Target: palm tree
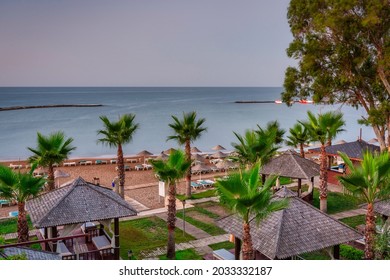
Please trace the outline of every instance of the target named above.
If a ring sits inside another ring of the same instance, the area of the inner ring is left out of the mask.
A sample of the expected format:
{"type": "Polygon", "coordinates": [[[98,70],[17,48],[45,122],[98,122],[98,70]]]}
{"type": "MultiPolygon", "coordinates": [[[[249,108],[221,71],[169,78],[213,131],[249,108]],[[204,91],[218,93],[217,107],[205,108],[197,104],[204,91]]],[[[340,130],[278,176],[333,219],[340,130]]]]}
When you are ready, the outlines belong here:
{"type": "Polygon", "coordinates": [[[131,142],[133,137],[134,132],[139,128],[139,124],[134,122],[135,114],[126,114],[121,116],[117,122],[112,122],[105,116],[100,116],[100,118],[103,123],[104,128],[102,130],[98,130],[98,134],[102,135],[102,138],[98,138],[98,142],[102,143],[111,147],[117,147],[117,167],[119,182],[119,193],[122,198],[124,198],[125,171],[124,168],[123,145],[131,142]]]}
{"type": "Polygon", "coordinates": [[[58,131],[45,136],[38,132],[37,135],[37,145],[36,149],[28,147],[29,150],[35,154],[33,156],[29,157],[29,161],[34,164],[48,168],[48,176],[47,180],[48,186],[48,190],[50,191],[55,189],[54,174],[54,164],[61,164],[64,160],[68,158],[71,152],[77,148],[72,146],[73,138],[66,138],[64,132],[58,131]]]}
{"type": "Polygon", "coordinates": [[[321,114],[319,114],[317,118],[312,112],[308,111],[308,121],[300,122],[308,131],[312,140],[317,141],[321,143],[320,166],[320,184],[319,188],[320,192],[320,210],[326,213],[327,211],[327,176],[328,178],[327,168],[326,143],[329,143],[339,132],[343,131],[342,127],[346,124],[343,119],[343,114],[341,113],[331,111],[321,114]]]}
{"type": "Polygon", "coordinates": [[[355,166],[345,153],[339,153],[342,158],[350,170],[349,174],[339,178],[340,183],[355,196],[364,198],[367,204],[366,222],[365,229],[365,259],[374,259],[374,240],[375,226],[374,203],[376,199],[385,199],[390,197],[390,161],[389,154],[387,151],[374,157],[371,153],[365,153],[362,162],[360,166],[355,166]]]}
{"type": "Polygon", "coordinates": [[[232,143],[232,145],[238,155],[237,160],[248,169],[257,163],[259,163],[262,165],[266,163],[275,155],[277,151],[280,147],[279,145],[283,140],[284,130],[280,129],[277,121],[267,123],[266,128],[262,128],[258,125],[258,130],[246,130],[243,136],[235,132],[232,133],[238,138],[239,143],[232,143]]]}
{"type": "Polygon", "coordinates": [[[289,146],[295,147],[299,147],[300,149],[300,153],[301,157],[305,158],[304,147],[304,145],[309,143],[310,141],[310,136],[307,129],[301,124],[300,123],[296,123],[293,127],[289,129],[290,134],[291,135],[287,136],[286,144],[289,146]]]}
{"type": "MultiPolygon", "coordinates": [[[[175,135],[169,136],[166,140],[175,140],[181,145],[185,145],[185,152],[187,161],[191,161],[191,142],[197,140],[207,128],[203,127],[205,121],[204,117],[197,120],[197,113],[193,111],[185,114],[183,111],[183,119],[179,120],[177,116],[172,116],[174,122],[168,125],[174,130],[175,135]]],[[[191,198],[191,166],[186,175],[186,196],[191,198]]]]}
{"type": "Polygon", "coordinates": [[[255,219],[259,222],[273,212],[283,209],[287,206],[287,200],[286,199],[275,201],[271,201],[272,195],[271,187],[275,184],[276,177],[269,177],[262,186],[259,176],[259,166],[258,164],[249,170],[231,174],[228,179],[222,180],[218,180],[216,183],[216,187],[221,199],[221,202],[243,219],[243,246],[242,251],[244,260],[250,260],[254,258],[252,240],[250,232],[250,222],[255,219]]]}
{"type": "Polygon", "coordinates": [[[174,236],[176,217],[176,184],[179,179],[183,178],[186,173],[191,166],[191,162],[187,160],[183,152],[178,150],[170,154],[169,158],[165,161],[161,160],[153,160],[151,163],[154,168],[155,172],[159,177],[163,181],[168,185],[168,216],[167,221],[168,235],[167,254],[167,258],[171,259],[175,259],[175,234],[174,236]]]}
{"type": "Polygon", "coordinates": [[[7,199],[7,200],[16,201],[18,205],[18,220],[17,224],[18,242],[25,242],[29,240],[27,217],[25,209],[25,204],[26,200],[37,195],[43,188],[45,181],[43,178],[34,178],[32,174],[34,169],[33,167],[29,173],[25,173],[15,172],[7,167],[0,165],[0,197],[7,199]]]}
{"type": "Polygon", "coordinates": [[[278,121],[271,121],[267,123],[265,128],[263,128],[258,125],[256,126],[259,128],[255,131],[263,138],[272,138],[275,145],[279,145],[279,144],[283,143],[283,137],[285,133],[285,129],[280,128],[280,125],[278,121]]]}

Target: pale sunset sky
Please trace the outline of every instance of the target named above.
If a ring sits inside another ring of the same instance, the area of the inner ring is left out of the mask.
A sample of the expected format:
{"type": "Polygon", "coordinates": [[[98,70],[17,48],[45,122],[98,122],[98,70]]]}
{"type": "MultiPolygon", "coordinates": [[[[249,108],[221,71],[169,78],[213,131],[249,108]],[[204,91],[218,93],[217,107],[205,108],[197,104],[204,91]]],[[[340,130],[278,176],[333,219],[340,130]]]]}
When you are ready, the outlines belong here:
{"type": "Polygon", "coordinates": [[[0,86],[282,86],[286,67],[295,63],[288,58],[285,51],[292,39],[286,17],[289,0],[105,0],[1,0],[0,5],[0,86]]]}

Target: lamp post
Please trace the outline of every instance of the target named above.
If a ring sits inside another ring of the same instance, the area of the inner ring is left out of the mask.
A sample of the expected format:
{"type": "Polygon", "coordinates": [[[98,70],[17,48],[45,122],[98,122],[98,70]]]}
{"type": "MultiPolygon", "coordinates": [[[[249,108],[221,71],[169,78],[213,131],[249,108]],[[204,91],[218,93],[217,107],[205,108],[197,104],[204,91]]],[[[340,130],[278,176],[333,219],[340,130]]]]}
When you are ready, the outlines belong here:
{"type": "Polygon", "coordinates": [[[127,251],[128,259],[131,260],[133,255],[133,251],[131,250],[129,250],[127,251]]]}
{"type": "Polygon", "coordinates": [[[183,208],[183,237],[185,234],[185,208],[186,200],[184,200],[186,199],[182,200],[183,208]]]}

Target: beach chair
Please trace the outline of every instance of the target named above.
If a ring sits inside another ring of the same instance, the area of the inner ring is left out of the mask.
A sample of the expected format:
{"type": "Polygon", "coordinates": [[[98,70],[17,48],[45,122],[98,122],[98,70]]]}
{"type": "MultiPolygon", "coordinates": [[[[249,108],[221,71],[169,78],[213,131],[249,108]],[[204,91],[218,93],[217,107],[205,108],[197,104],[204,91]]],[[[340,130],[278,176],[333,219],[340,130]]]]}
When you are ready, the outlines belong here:
{"type": "Polygon", "coordinates": [[[144,169],[143,165],[136,165],[135,168],[135,170],[140,171],[140,170],[144,170],[144,169]]]}
{"type": "Polygon", "coordinates": [[[4,207],[2,206],[5,205],[10,206],[11,204],[12,203],[8,200],[0,200],[0,208],[4,207]]]}
{"type": "Polygon", "coordinates": [[[191,187],[194,189],[198,189],[202,187],[202,185],[195,182],[191,182],[191,187]]]}

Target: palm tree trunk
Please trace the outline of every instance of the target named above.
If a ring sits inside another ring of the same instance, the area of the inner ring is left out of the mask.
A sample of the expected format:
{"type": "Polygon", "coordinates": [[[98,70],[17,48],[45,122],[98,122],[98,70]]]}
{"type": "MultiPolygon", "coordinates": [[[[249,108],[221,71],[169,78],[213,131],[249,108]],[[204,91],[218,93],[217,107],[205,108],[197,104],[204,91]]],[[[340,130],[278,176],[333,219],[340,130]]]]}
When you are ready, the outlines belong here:
{"type": "Polygon", "coordinates": [[[48,191],[51,191],[55,189],[55,182],[54,173],[54,169],[52,164],[49,164],[48,169],[48,177],[47,181],[48,185],[48,191]]]}
{"type": "MultiPolygon", "coordinates": [[[[191,166],[190,166],[187,172],[186,177],[186,195],[188,198],[191,197],[191,166]]],[[[187,140],[185,144],[185,149],[186,157],[187,161],[191,161],[191,155],[190,140],[187,140]]]]}
{"type": "Polygon", "coordinates": [[[300,143],[300,156],[303,158],[305,158],[304,148],[303,143],[300,143]]]}
{"type": "Polygon", "coordinates": [[[374,251],[373,247],[374,239],[373,241],[375,230],[375,220],[373,204],[369,203],[367,206],[366,222],[365,231],[365,247],[364,251],[365,255],[365,259],[374,259],[374,251]]]}
{"type": "Polygon", "coordinates": [[[167,258],[170,259],[175,259],[175,234],[176,212],[176,187],[174,183],[173,182],[169,183],[168,181],[169,186],[168,201],[168,211],[167,215],[168,215],[167,219],[168,235],[167,254],[167,258]]]}
{"type": "Polygon", "coordinates": [[[23,202],[18,202],[18,216],[17,227],[18,239],[18,243],[25,242],[27,242],[29,238],[29,237],[28,230],[29,232],[28,226],[26,213],[25,208],[25,203],[23,202]]]}
{"type": "Polygon", "coordinates": [[[325,146],[323,143],[321,146],[321,153],[320,158],[321,156],[320,167],[320,184],[319,188],[320,194],[320,210],[325,213],[327,212],[327,175],[328,177],[327,170],[327,160],[325,146]]]}
{"type": "Polygon", "coordinates": [[[243,245],[242,249],[243,253],[243,259],[246,260],[253,260],[253,248],[252,241],[250,233],[250,226],[248,222],[244,222],[243,227],[243,245]]]}
{"type": "Polygon", "coordinates": [[[124,166],[124,162],[122,146],[121,144],[118,144],[117,157],[118,176],[119,180],[119,193],[122,198],[124,198],[124,189],[125,179],[124,166]]]}

